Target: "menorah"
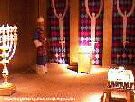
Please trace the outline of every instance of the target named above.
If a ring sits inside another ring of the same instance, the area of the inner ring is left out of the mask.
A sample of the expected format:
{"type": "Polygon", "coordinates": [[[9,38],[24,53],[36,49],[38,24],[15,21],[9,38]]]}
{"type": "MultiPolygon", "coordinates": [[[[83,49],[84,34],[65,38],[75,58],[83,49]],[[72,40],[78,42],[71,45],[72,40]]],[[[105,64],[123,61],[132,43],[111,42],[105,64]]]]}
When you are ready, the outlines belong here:
{"type": "Polygon", "coordinates": [[[0,56],[0,65],[1,63],[4,67],[2,73],[3,79],[4,77],[4,81],[0,86],[0,95],[11,95],[14,91],[15,93],[15,85],[11,83],[8,82],[8,78],[9,74],[8,70],[7,65],[9,62],[13,57],[15,53],[17,42],[17,27],[15,26],[9,26],[8,23],[5,27],[3,24],[0,28],[0,53],[1,51],[0,56]]]}

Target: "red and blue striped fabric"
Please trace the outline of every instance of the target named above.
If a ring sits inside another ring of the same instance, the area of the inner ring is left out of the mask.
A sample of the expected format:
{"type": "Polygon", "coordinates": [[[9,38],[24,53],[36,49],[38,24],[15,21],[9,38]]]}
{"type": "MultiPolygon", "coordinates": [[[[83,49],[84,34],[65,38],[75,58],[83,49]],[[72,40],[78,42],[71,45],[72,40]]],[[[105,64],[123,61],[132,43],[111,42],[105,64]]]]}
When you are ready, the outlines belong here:
{"type": "MultiPolygon", "coordinates": [[[[80,42],[80,46],[87,46],[91,45],[91,39],[90,41],[91,31],[91,22],[90,18],[87,14],[85,8],[85,2],[84,0],[80,0],[80,20],[79,27],[80,25],[79,30],[80,42]]],[[[93,51],[92,60],[92,64],[97,65],[101,65],[102,63],[102,58],[103,42],[103,9],[102,7],[102,11],[100,15],[96,20],[96,36],[95,34],[96,38],[96,42],[97,42],[95,45],[95,51],[93,51]]],[[[101,1],[99,0],[88,0],[88,4],[90,13],[95,12],[93,13],[98,14],[100,7],[101,1]]]]}
{"type": "MultiPolygon", "coordinates": [[[[135,64],[135,8],[134,11],[131,15],[132,16],[128,17],[127,22],[127,29],[126,34],[128,43],[127,44],[124,49],[123,45],[123,41],[122,43],[123,37],[123,19],[118,12],[117,7],[117,0],[113,0],[113,8],[112,23],[113,27],[112,25],[112,64],[124,65],[128,65],[135,64]]],[[[128,14],[131,9],[132,5],[132,0],[119,0],[119,2],[120,8],[123,14],[126,10],[128,14]]]]}
{"type": "MultiPolygon", "coordinates": [[[[64,20],[64,32],[65,42],[65,46],[63,50],[62,51],[62,47],[60,43],[59,44],[60,38],[59,21],[54,14],[51,2],[51,0],[49,0],[48,16],[48,20],[46,21],[49,23],[47,23],[49,27],[48,31],[50,40],[50,62],[63,63],[69,63],[69,56],[70,46],[69,48],[70,44],[70,22],[69,7],[68,9],[65,16],[63,22],[64,20]],[[64,51],[65,55],[64,57],[62,56],[64,51]]],[[[55,4],[56,10],[58,14],[61,13],[63,14],[65,6],[66,6],[66,0],[54,0],[55,2],[55,4]]]]}

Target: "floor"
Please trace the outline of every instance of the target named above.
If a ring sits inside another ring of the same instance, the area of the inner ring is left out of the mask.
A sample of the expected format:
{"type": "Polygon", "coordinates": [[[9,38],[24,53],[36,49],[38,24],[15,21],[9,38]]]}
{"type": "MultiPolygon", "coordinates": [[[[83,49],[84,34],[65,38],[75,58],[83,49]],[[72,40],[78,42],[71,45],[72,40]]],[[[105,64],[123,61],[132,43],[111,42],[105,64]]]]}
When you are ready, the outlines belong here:
{"type": "Polygon", "coordinates": [[[48,73],[43,75],[39,75],[30,70],[24,71],[20,73],[11,73],[9,80],[11,82],[15,84],[16,86],[16,92],[10,96],[0,96],[0,102],[100,102],[101,97],[106,86],[107,80],[107,70],[102,68],[99,69],[101,70],[95,71],[94,71],[90,74],[80,73],[76,73],[69,70],[67,70],[65,65],[61,65],[51,64],[49,66],[48,73]]]}

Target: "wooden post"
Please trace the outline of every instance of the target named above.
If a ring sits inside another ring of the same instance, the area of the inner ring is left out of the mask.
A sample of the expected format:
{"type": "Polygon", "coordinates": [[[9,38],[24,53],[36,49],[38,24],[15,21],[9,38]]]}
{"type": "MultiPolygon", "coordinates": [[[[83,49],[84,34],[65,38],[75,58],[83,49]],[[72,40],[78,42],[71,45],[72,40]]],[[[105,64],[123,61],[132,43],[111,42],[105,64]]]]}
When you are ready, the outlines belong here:
{"type": "Polygon", "coordinates": [[[78,32],[79,28],[79,0],[70,0],[70,63],[74,62],[78,62],[78,56],[79,42],[79,36],[78,32]]]}
{"type": "Polygon", "coordinates": [[[111,56],[112,42],[112,7],[113,3],[112,0],[104,0],[104,10],[103,25],[103,50],[102,65],[104,67],[112,65],[111,64],[111,56]]]}
{"type": "Polygon", "coordinates": [[[129,91],[126,93],[127,101],[128,102],[134,102],[134,92],[133,91],[129,91]]]}

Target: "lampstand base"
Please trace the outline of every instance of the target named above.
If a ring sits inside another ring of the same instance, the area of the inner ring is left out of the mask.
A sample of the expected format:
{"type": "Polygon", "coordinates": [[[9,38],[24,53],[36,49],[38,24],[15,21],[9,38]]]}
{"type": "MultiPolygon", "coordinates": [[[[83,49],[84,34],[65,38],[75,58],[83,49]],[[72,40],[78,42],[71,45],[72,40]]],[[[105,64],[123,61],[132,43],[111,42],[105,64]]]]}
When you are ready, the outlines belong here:
{"type": "Polygon", "coordinates": [[[12,83],[5,82],[1,84],[0,85],[0,96],[9,96],[13,94],[16,90],[16,86],[12,83]]]}

